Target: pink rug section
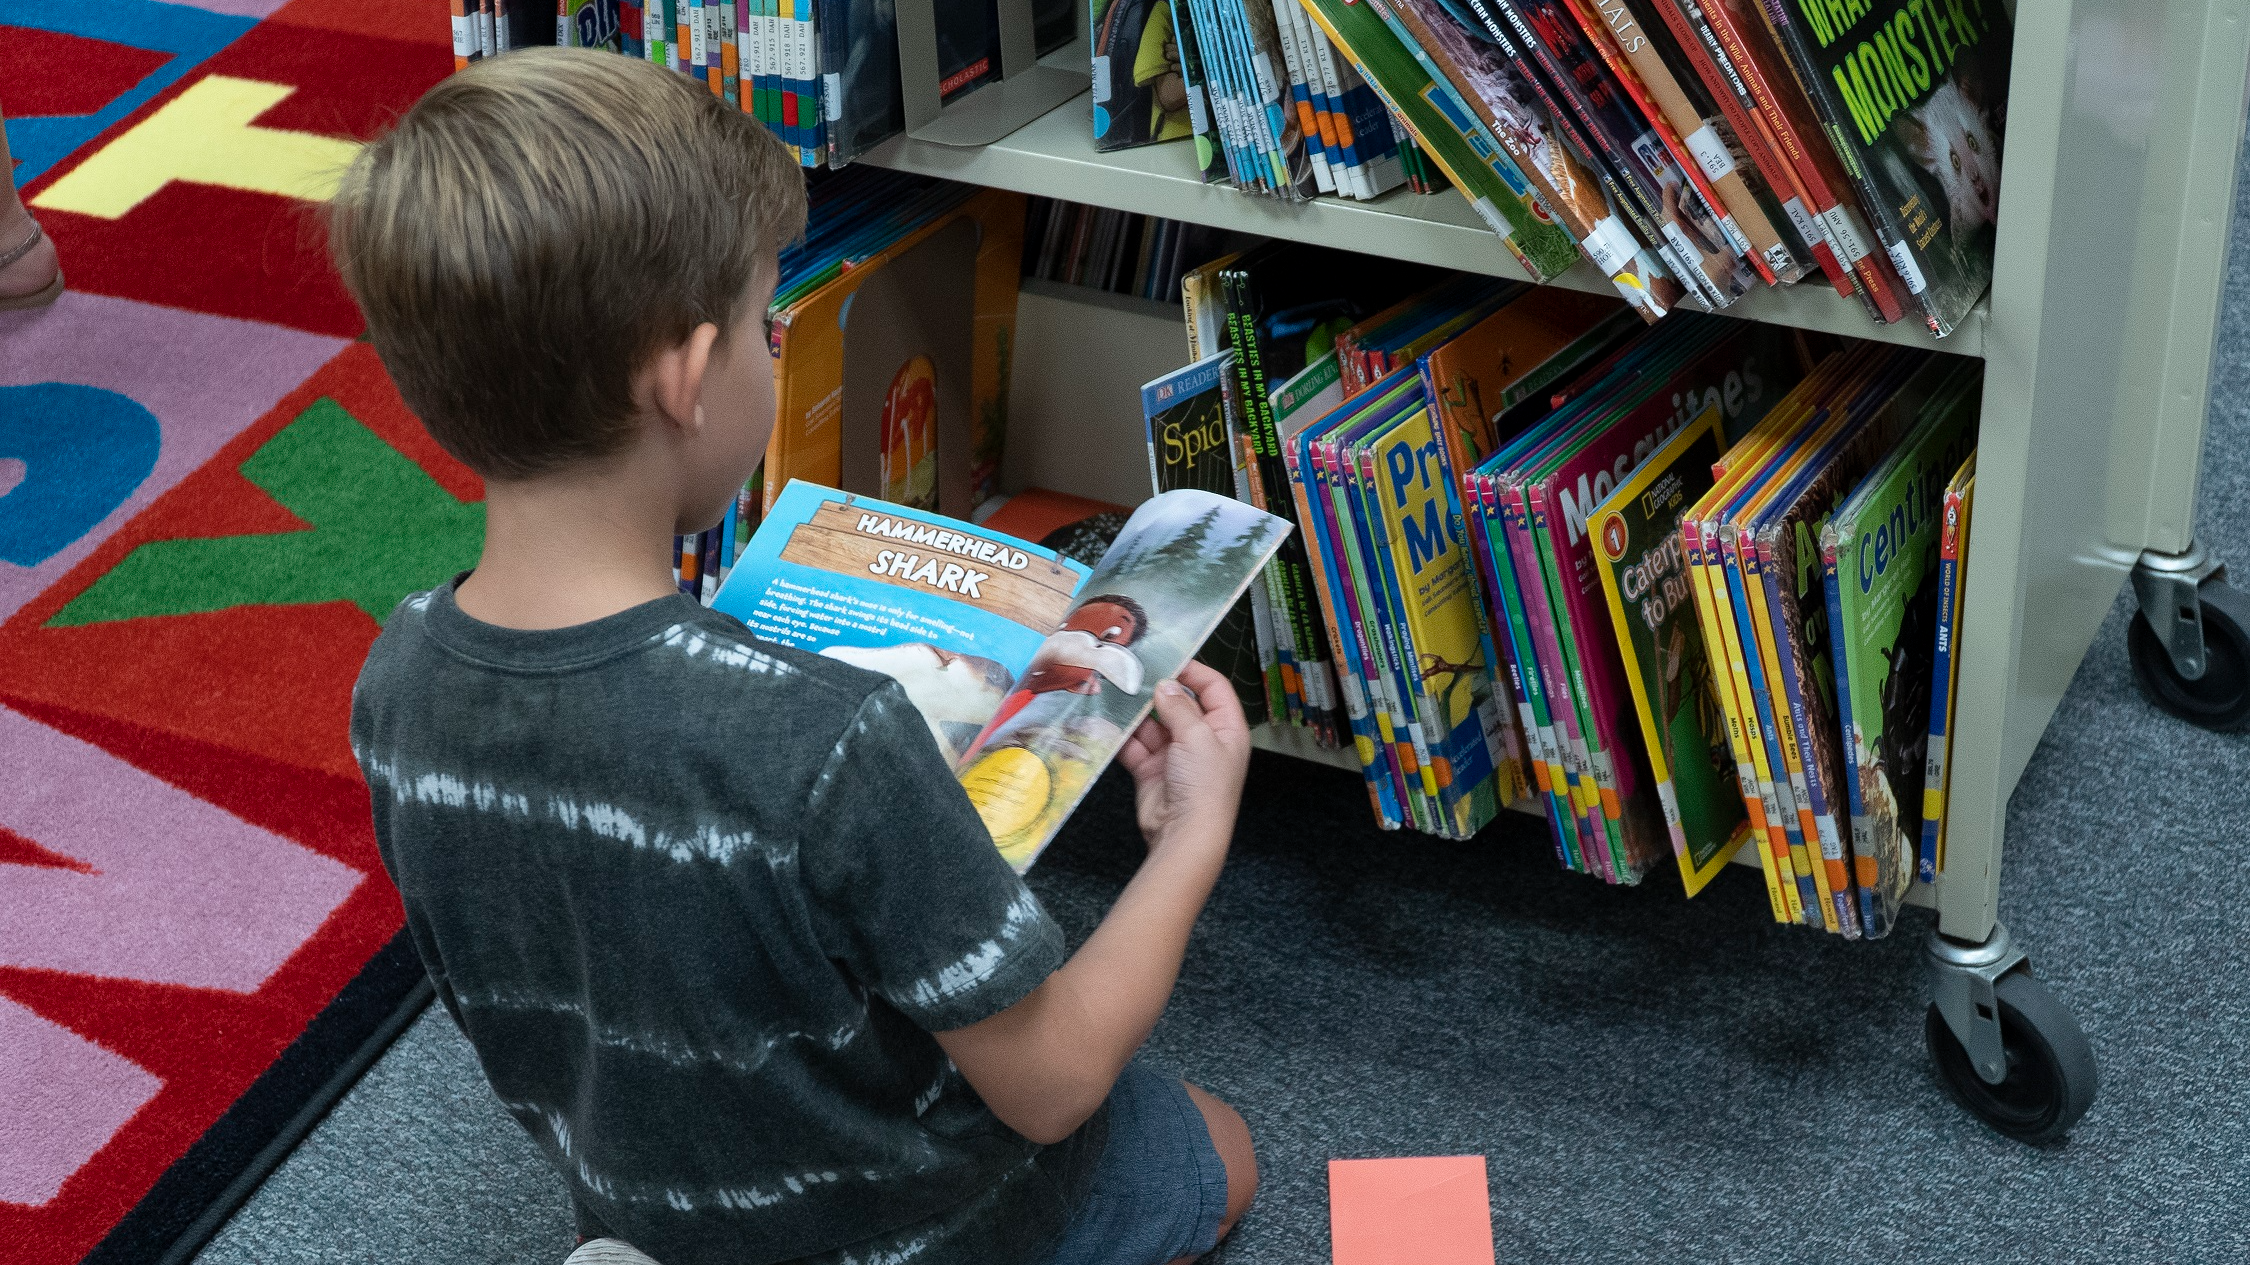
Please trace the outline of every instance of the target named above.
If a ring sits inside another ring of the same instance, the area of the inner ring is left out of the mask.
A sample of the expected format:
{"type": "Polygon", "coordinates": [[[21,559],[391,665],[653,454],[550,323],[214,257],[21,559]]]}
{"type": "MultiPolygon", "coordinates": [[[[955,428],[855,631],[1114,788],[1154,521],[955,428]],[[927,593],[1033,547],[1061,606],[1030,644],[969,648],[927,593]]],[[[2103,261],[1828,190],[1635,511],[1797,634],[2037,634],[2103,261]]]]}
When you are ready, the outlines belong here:
{"type": "Polygon", "coordinates": [[[167,0],[167,2],[220,14],[258,19],[266,18],[283,6],[288,0],[167,0]]]}
{"type": "Polygon", "coordinates": [[[0,1116],[0,1201],[37,1206],[53,1199],[69,1176],[89,1161],[162,1086],[158,1078],[141,1067],[14,1002],[0,996],[0,1101],[10,1105],[0,1116]]]}
{"type": "Polygon", "coordinates": [[[0,783],[0,824],[45,849],[91,866],[94,873],[0,863],[0,965],[252,993],[308,939],[366,875],[205,803],[96,747],[0,707],[0,767],[11,771],[0,783]]]}
{"type": "Polygon", "coordinates": [[[66,291],[52,307],[32,312],[0,313],[0,387],[63,381],[122,393],[150,410],[162,429],[162,445],[154,469],[141,486],[90,532],[33,568],[0,562],[0,622],[71,569],[113,532],[191,472],[346,346],[346,340],[254,322],[190,312],[117,298],[66,291]]]}

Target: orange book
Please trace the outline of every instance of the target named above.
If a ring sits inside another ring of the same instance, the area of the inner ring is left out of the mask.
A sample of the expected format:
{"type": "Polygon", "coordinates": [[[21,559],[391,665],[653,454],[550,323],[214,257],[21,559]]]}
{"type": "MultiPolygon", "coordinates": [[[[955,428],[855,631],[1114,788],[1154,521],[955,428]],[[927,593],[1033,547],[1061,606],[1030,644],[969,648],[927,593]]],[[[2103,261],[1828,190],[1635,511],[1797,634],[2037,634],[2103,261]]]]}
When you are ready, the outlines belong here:
{"type": "Polygon", "coordinates": [[[1014,192],[986,189],[774,314],[777,423],[764,466],[767,507],[793,478],[965,518],[997,489],[1021,262],[1024,197],[1014,192]],[[905,455],[884,436],[907,435],[905,455]]]}

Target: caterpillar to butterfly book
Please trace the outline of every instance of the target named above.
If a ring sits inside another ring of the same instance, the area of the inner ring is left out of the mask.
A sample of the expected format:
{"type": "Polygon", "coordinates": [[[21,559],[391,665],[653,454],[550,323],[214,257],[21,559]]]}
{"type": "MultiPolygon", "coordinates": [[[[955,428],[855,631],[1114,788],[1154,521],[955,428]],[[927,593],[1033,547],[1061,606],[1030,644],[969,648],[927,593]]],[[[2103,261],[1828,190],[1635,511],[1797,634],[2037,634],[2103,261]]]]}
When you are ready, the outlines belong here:
{"type": "Polygon", "coordinates": [[[1028,869],[1153,704],[1155,685],[1175,676],[1232,608],[1290,530],[1284,521],[1233,499],[1194,489],[1169,491],[1141,505],[1091,570],[1052,551],[959,520],[792,480],[777,499],[712,603],[761,638],[889,675],[906,688],[1005,858],[1020,872],[1028,869]]]}

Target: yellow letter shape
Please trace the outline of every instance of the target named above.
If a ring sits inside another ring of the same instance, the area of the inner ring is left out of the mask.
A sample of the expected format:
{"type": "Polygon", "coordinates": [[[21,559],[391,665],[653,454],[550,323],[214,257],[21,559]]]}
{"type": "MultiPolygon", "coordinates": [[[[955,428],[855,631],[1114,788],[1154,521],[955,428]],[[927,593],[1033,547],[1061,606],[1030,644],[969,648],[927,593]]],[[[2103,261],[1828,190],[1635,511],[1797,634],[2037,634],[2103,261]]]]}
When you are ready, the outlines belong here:
{"type": "Polygon", "coordinates": [[[354,141],[310,133],[253,126],[252,121],[291,95],[295,87],[211,74],[82,162],[34,199],[34,207],[76,212],[113,220],[121,217],[169,182],[180,180],[318,201],[333,197],[342,173],[361,146],[354,141]]]}

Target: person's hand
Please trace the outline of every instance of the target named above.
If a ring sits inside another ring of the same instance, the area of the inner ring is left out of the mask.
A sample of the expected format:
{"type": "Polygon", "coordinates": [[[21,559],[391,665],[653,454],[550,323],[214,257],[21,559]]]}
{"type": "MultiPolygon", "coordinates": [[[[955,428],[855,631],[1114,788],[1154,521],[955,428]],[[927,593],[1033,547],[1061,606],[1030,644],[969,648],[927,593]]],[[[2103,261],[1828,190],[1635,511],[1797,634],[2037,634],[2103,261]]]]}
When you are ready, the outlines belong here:
{"type": "Polygon", "coordinates": [[[1207,849],[1221,861],[1231,838],[1250,751],[1249,730],[1238,698],[1226,677],[1203,663],[1190,660],[1177,679],[1157,685],[1155,709],[1128,740],[1118,756],[1135,780],[1137,816],[1152,855],[1173,847],[1207,849]]]}

